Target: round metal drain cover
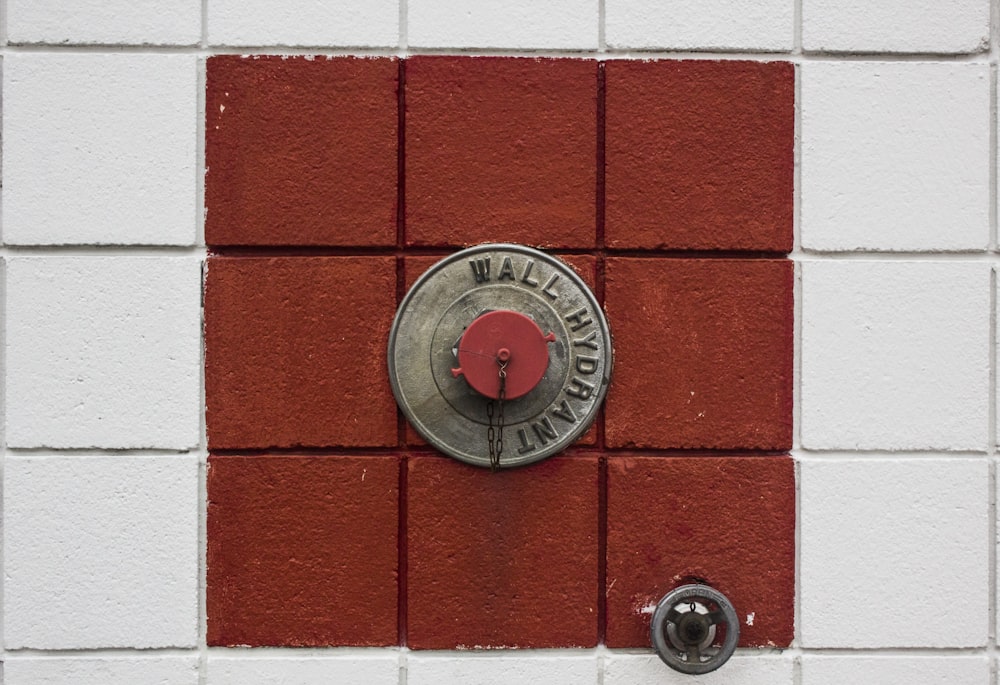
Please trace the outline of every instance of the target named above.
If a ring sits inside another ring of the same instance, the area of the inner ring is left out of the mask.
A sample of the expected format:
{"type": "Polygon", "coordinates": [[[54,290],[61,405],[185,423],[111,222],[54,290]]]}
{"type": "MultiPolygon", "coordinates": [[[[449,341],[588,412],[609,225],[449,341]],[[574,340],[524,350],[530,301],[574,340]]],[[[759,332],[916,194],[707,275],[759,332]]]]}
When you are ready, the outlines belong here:
{"type": "Polygon", "coordinates": [[[432,447],[472,465],[491,466],[491,453],[501,446],[500,467],[530,464],[563,450],[585,432],[596,415],[608,387],[612,366],[612,347],[609,327],[595,296],[567,264],[539,250],[512,244],[484,244],[457,252],[434,265],[412,286],[399,307],[390,333],[388,355],[390,379],[397,402],[411,424],[432,447]]]}

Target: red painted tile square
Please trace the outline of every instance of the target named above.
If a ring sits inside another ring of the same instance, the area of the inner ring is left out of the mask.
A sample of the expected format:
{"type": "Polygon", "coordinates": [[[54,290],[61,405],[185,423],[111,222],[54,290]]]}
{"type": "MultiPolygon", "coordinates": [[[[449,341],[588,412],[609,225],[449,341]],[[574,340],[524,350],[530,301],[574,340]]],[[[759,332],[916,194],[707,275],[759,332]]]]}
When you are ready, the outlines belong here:
{"type": "Polygon", "coordinates": [[[606,309],[615,343],[615,365],[606,405],[606,440],[609,447],[694,448],[783,450],[791,448],[792,430],[793,328],[793,264],[787,260],[719,260],[612,258],[606,265],[606,309]]]}
{"type": "Polygon", "coordinates": [[[252,56],[222,55],[207,59],[206,144],[206,242],[211,245],[392,245],[396,243],[398,115],[398,61],[388,58],[252,56]]]}
{"type": "Polygon", "coordinates": [[[385,351],[396,302],[396,265],[393,257],[325,257],[239,258],[211,257],[208,261],[205,296],[206,415],[209,445],[213,449],[286,447],[389,446],[397,443],[397,413],[388,378],[385,351]]]}
{"type": "Polygon", "coordinates": [[[593,647],[597,641],[598,499],[598,459],[580,456],[552,457],[532,466],[495,473],[441,457],[417,457],[410,460],[407,491],[408,523],[408,645],[418,649],[445,649],[485,647],[593,647]]]}
{"type": "Polygon", "coordinates": [[[208,644],[215,646],[379,646],[397,643],[397,561],[399,459],[393,457],[295,456],[214,456],[208,461],[207,586],[208,644]]]}
{"type": "Polygon", "coordinates": [[[792,249],[794,116],[794,67],[790,62],[692,61],[609,61],[606,66],[606,240],[608,247],[716,250],[788,251],[792,249]]]}
{"type": "Polygon", "coordinates": [[[550,247],[592,247],[596,236],[596,180],[597,62],[590,60],[489,57],[418,57],[407,60],[405,101],[406,237],[410,245],[468,245],[486,241],[511,242],[550,247]]]}
{"type": "Polygon", "coordinates": [[[698,578],[725,594],[734,606],[740,619],[740,647],[788,646],[794,633],[795,561],[795,480],[793,459],[786,457],[698,457],[673,458],[655,457],[615,457],[609,458],[607,528],[607,645],[614,648],[650,646],[649,632],[651,609],[669,590],[698,578]]]}

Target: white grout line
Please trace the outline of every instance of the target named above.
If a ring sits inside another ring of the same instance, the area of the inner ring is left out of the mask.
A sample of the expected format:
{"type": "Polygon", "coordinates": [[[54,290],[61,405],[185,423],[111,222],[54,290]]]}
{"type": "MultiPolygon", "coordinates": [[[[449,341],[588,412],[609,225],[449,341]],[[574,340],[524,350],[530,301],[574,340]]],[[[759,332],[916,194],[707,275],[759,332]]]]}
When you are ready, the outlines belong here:
{"type": "MultiPolygon", "coordinates": [[[[208,460],[206,416],[204,409],[206,405],[205,384],[205,337],[201,334],[199,342],[199,396],[200,402],[199,423],[199,460],[198,507],[198,605],[199,685],[208,683],[207,644],[207,479],[208,460]]],[[[197,177],[196,230],[197,252],[202,260],[200,297],[199,304],[201,330],[204,331],[204,284],[208,267],[204,233],[205,132],[204,127],[206,107],[206,82],[205,59],[199,59],[198,64],[198,102],[196,116],[197,146],[196,173],[197,177]]],[[[207,0],[203,0],[204,4],[203,17],[207,16],[207,0]]],[[[203,42],[207,31],[206,25],[203,21],[203,42]]]]}
{"type": "Polygon", "coordinates": [[[208,48],[208,0],[201,0],[201,26],[199,47],[203,48],[208,48]]]}
{"type": "Polygon", "coordinates": [[[197,552],[198,568],[198,657],[199,685],[206,685],[208,676],[207,625],[207,475],[207,453],[201,453],[199,460],[198,472],[199,476],[198,491],[199,495],[198,528],[198,548],[197,552]]]}
{"type": "MultiPolygon", "coordinates": [[[[813,462],[875,459],[895,461],[902,461],[922,459],[988,459],[997,455],[995,450],[950,450],[938,448],[898,450],[860,449],[856,450],[840,449],[819,450],[799,448],[791,450],[798,461],[813,462]]],[[[99,447],[81,448],[40,447],[26,448],[6,446],[7,455],[21,457],[31,456],[61,458],[72,455],[89,456],[109,455],[126,458],[131,457],[180,456],[189,455],[202,456],[208,453],[203,444],[186,449],[144,448],[103,448],[99,447]]]]}
{"type": "Polygon", "coordinates": [[[206,63],[207,57],[198,58],[196,67],[197,71],[196,83],[198,91],[194,127],[196,134],[196,150],[195,171],[196,201],[194,221],[195,225],[195,243],[197,248],[201,250],[205,245],[205,145],[206,93],[207,78],[206,73],[206,63]]]}
{"type": "Polygon", "coordinates": [[[9,244],[4,247],[7,257],[162,257],[204,259],[205,247],[198,245],[131,246],[123,245],[43,245],[23,246],[9,244]]]}
{"type": "Polygon", "coordinates": [[[988,533],[986,542],[989,574],[988,581],[988,651],[992,659],[996,652],[997,595],[997,551],[996,546],[997,524],[997,510],[996,487],[997,479],[996,438],[997,434],[996,413],[996,359],[997,321],[996,312],[997,304],[996,293],[997,273],[993,268],[990,275],[990,288],[989,367],[990,389],[988,423],[988,455],[989,459],[988,500],[988,533]]]}
{"type": "Polygon", "coordinates": [[[397,49],[398,56],[404,56],[408,49],[408,0],[399,0],[399,27],[398,50],[397,49]]]}
{"type": "Polygon", "coordinates": [[[861,449],[855,450],[841,449],[819,450],[801,448],[795,451],[797,459],[802,462],[814,462],[877,459],[881,461],[905,461],[919,459],[943,459],[947,460],[964,459],[971,459],[982,460],[989,459],[992,455],[985,450],[981,451],[937,449],[931,448],[924,450],[893,450],[861,449]]]}
{"type": "MultiPolygon", "coordinates": [[[[0,200],[0,620],[0,660],[6,660],[5,644],[6,602],[6,534],[5,499],[3,494],[5,490],[7,454],[6,447],[6,416],[7,400],[6,396],[7,342],[6,336],[7,330],[7,252],[2,243],[3,230],[2,215],[2,200],[0,200]]],[[[3,63],[2,58],[7,42],[7,10],[8,0],[0,0],[0,122],[2,122],[3,106],[3,63]]],[[[0,152],[0,194],[2,194],[3,178],[2,152],[0,152]]],[[[2,665],[0,662],[0,684],[4,681],[2,665]]],[[[0,124],[0,146],[3,140],[2,124],[0,124]]]]}
{"type": "MultiPolygon", "coordinates": [[[[802,338],[803,289],[801,255],[802,212],[801,208],[802,160],[802,114],[801,107],[802,77],[800,65],[796,64],[794,70],[793,181],[793,212],[792,217],[793,247],[789,257],[793,262],[794,273],[793,286],[793,396],[792,415],[793,427],[791,452],[795,486],[794,558],[793,619],[793,647],[800,643],[802,621],[801,617],[802,519],[802,505],[800,493],[802,471],[799,453],[801,448],[802,338]]],[[[800,20],[801,0],[795,0],[795,51],[799,52],[800,40],[800,20]]],[[[796,655],[793,660],[793,685],[801,685],[801,659],[796,655]]]]}
{"type": "Polygon", "coordinates": [[[606,19],[607,15],[606,4],[606,0],[598,0],[598,52],[602,53],[606,53],[608,49],[606,41],[606,19]]]}
{"type": "Polygon", "coordinates": [[[893,251],[839,252],[825,252],[803,251],[792,256],[798,261],[805,262],[830,261],[852,261],[856,262],[865,261],[877,262],[882,261],[939,262],[977,262],[994,263],[996,255],[984,249],[979,251],[925,252],[893,251]]]}
{"type": "Polygon", "coordinates": [[[989,143],[990,153],[989,184],[988,193],[990,205],[988,209],[989,221],[989,236],[987,249],[993,252],[997,250],[997,154],[998,147],[997,132],[997,65],[994,61],[990,63],[990,92],[989,143]]]}
{"type": "MultiPolygon", "coordinates": [[[[7,244],[1,247],[8,257],[125,257],[188,257],[200,260],[204,259],[206,252],[205,244],[186,245],[18,245],[7,244]]],[[[941,251],[931,252],[887,251],[843,252],[820,252],[806,251],[796,248],[787,256],[797,262],[804,263],[826,261],[878,262],[887,261],[974,263],[981,262],[993,264],[999,256],[987,250],[973,251],[941,251]]],[[[670,257],[683,257],[683,252],[671,252],[670,257]]],[[[375,251],[384,252],[384,248],[371,248],[375,251]]],[[[199,243],[203,243],[203,236],[198,236],[199,243]]],[[[698,252],[700,258],[707,253],[698,252]]],[[[651,256],[656,256],[656,252],[650,252],[651,256]]]]}
{"type": "Polygon", "coordinates": [[[415,48],[408,45],[405,7],[401,7],[399,45],[378,47],[364,46],[310,46],[274,44],[266,45],[209,45],[203,40],[191,45],[57,44],[7,44],[3,50],[14,53],[53,52],[68,53],[163,54],[230,54],[323,55],[327,56],[350,55],[392,56],[439,55],[472,56],[549,57],[663,60],[697,59],[757,61],[918,62],[991,62],[991,53],[868,53],[802,52],[798,48],[791,50],[751,50],[721,49],[717,50],[609,48],[603,45],[596,48],[567,49],[481,48],[415,48]]]}
{"type": "Polygon", "coordinates": [[[801,428],[802,338],[803,288],[803,275],[801,243],[802,225],[801,189],[802,185],[802,117],[801,108],[802,78],[801,69],[796,66],[794,73],[793,173],[793,208],[792,219],[793,247],[789,257],[794,263],[793,300],[793,448],[801,448],[801,428]]]}
{"type": "MultiPolygon", "coordinates": [[[[989,361],[988,447],[990,458],[989,482],[988,531],[987,545],[989,574],[988,581],[988,655],[990,659],[990,685],[997,685],[996,657],[997,653],[997,621],[998,617],[997,594],[998,590],[997,519],[997,367],[996,363],[997,343],[997,266],[991,268],[989,303],[990,308],[989,361]]],[[[998,197],[997,193],[998,171],[997,163],[998,149],[997,127],[998,123],[997,98],[998,94],[997,71],[1000,58],[1000,5],[995,2],[990,2],[990,123],[989,218],[990,228],[989,249],[996,254],[998,234],[998,197]]]]}
{"type": "Polygon", "coordinates": [[[125,458],[132,457],[148,457],[197,455],[203,450],[197,446],[187,449],[149,448],[114,448],[98,447],[66,448],[45,446],[28,448],[7,446],[6,451],[9,456],[24,457],[31,456],[58,459],[73,455],[86,456],[112,456],[125,458]]]}
{"type": "Polygon", "coordinates": [[[945,647],[937,648],[917,647],[909,648],[891,647],[859,648],[855,647],[843,648],[816,648],[785,650],[793,655],[804,656],[844,656],[877,657],[956,656],[971,656],[988,654],[988,649],[984,647],[945,647]]]}
{"type": "MultiPolygon", "coordinates": [[[[207,642],[207,478],[208,461],[206,416],[204,409],[206,405],[205,382],[205,346],[204,335],[200,335],[199,362],[200,427],[198,502],[198,605],[199,685],[206,685],[208,681],[207,642]]],[[[205,59],[200,59],[198,63],[198,99],[196,128],[198,132],[196,170],[198,191],[196,225],[196,234],[202,261],[200,297],[199,303],[201,330],[204,331],[204,284],[208,267],[204,236],[205,158],[204,149],[206,100],[206,82],[205,59]]],[[[207,30],[203,22],[203,40],[207,30]]]]}
{"type": "Polygon", "coordinates": [[[108,657],[139,658],[186,657],[192,659],[196,654],[195,650],[177,647],[169,647],[165,648],[109,648],[87,649],[34,649],[26,648],[6,651],[6,655],[18,658],[47,657],[81,658],[92,657],[108,657]]]}
{"type": "Polygon", "coordinates": [[[802,602],[802,594],[801,573],[802,565],[802,503],[800,494],[802,478],[802,463],[799,458],[797,451],[793,450],[791,456],[793,460],[793,471],[795,482],[795,504],[794,509],[795,513],[794,532],[794,577],[793,600],[794,604],[792,608],[793,616],[793,637],[791,646],[797,649],[801,642],[802,620],[801,612],[802,602]]]}
{"type": "MultiPolygon", "coordinates": [[[[269,647],[213,647],[203,650],[210,656],[237,656],[248,661],[281,658],[292,660],[317,658],[340,659],[352,659],[396,655],[404,657],[415,652],[403,647],[331,647],[327,648],[269,647]]],[[[888,657],[921,656],[964,656],[989,654],[989,650],[983,647],[843,648],[807,648],[790,647],[785,649],[771,648],[740,648],[735,653],[737,657],[746,658],[783,656],[792,659],[803,656],[883,656],[888,657]]],[[[601,646],[590,648],[463,650],[421,650],[415,653],[427,658],[452,658],[459,656],[464,659],[485,661],[517,658],[575,657],[584,660],[592,659],[606,662],[609,657],[622,656],[654,656],[652,649],[642,648],[609,648],[601,646]]],[[[103,657],[152,658],[176,656],[193,658],[199,650],[173,647],[136,649],[126,648],[70,649],[26,649],[8,650],[7,654],[19,658],[42,657],[103,657]]]]}
{"type": "MultiPolygon", "coordinates": [[[[6,512],[5,488],[6,482],[6,467],[8,454],[6,450],[6,415],[7,401],[6,394],[7,344],[7,272],[6,263],[2,262],[0,266],[0,333],[0,367],[3,371],[0,375],[0,421],[0,465],[0,619],[0,651],[5,646],[6,604],[6,512]]],[[[0,684],[4,680],[0,676],[0,684]]]]}
{"type": "MultiPolygon", "coordinates": [[[[203,333],[199,341],[199,397],[200,401],[199,422],[199,458],[197,556],[198,572],[198,647],[199,651],[198,672],[199,685],[208,685],[207,621],[207,509],[208,503],[207,486],[208,464],[206,405],[205,360],[205,338],[203,333]]],[[[206,107],[205,82],[205,59],[198,62],[198,98],[196,130],[198,131],[196,173],[198,177],[197,234],[202,261],[199,304],[201,331],[204,331],[204,287],[208,266],[204,235],[204,181],[205,177],[204,128],[206,107]]]]}
{"type": "Polygon", "coordinates": [[[793,51],[795,55],[803,55],[802,43],[803,23],[803,0],[795,0],[793,7],[793,51]]]}

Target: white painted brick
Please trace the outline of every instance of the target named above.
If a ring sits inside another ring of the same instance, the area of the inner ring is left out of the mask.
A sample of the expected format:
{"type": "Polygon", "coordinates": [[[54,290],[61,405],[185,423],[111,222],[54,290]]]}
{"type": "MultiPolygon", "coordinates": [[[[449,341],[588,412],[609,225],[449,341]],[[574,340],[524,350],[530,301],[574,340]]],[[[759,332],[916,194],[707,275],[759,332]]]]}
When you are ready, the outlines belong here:
{"type": "Polygon", "coordinates": [[[208,0],[208,42],[213,45],[347,46],[367,47],[374,46],[396,46],[399,42],[399,0],[281,0],[208,0]]]}
{"type": "MultiPolygon", "coordinates": [[[[903,657],[867,656],[860,655],[842,656],[820,656],[807,654],[803,659],[802,666],[803,677],[802,685],[843,685],[848,682],[854,685],[958,685],[990,685],[990,664],[986,656],[949,655],[940,657],[907,655],[903,657]]],[[[930,630],[934,630],[933,621],[925,626],[930,630]]]]}
{"type": "Polygon", "coordinates": [[[109,256],[105,257],[21,257],[9,259],[7,270],[7,440],[12,447],[188,449],[199,445],[202,404],[200,400],[200,263],[197,258],[109,256]]]}
{"type": "Polygon", "coordinates": [[[806,261],[802,266],[802,359],[801,422],[803,446],[810,449],[959,450],[985,451],[988,442],[989,386],[990,269],[984,262],[838,261],[806,261]]]}
{"type": "Polygon", "coordinates": [[[7,9],[8,40],[13,43],[84,44],[119,44],[194,45],[201,39],[201,0],[72,0],[8,0],[7,9]]]}
{"type": "MultiPolygon", "coordinates": [[[[755,650],[736,654],[718,670],[697,678],[698,685],[790,685],[794,682],[793,663],[791,658],[769,655],[757,655],[755,650]]],[[[615,654],[605,657],[605,671],[603,685],[647,685],[651,683],[684,685],[692,682],[692,677],[672,670],[655,655],[615,654]]]]}
{"type": "Polygon", "coordinates": [[[328,685],[332,683],[339,685],[398,685],[400,674],[400,656],[395,650],[372,649],[370,654],[358,654],[356,649],[346,655],[297,657],[293,655],[258,657],[252,652],[241,651],[227,650],[223,652],[211,652],[208,661],[208,676],[207,681],[209,685],[328,685]]]}
{"type": "Polygon", "coordinates": [[[533,48],[564,49],[596,49],[598,45],[598,0],[592,0],[494,0],[490,2],[469,2],[465,0],[408,0],[408,43],[414,47],[495,48],[528,49],[533,48]]]}
{"type": "Polygon", "coordinates": [[[152,656],[121,657],[101,656],[86,657],[40,656],[24,657],[8,655],[4,670],[6,685],[198,685],[198,657],[174,657],[152,656]]]}
{"type": "Polygon", "coordinates": [[[407,660],[408,685],[441,685],[445,683],[460,683],[464,685],[509,685],[513,683],[543,683],[547,685],[598,685],[598,669],[596,657],[590,654],[567,656],[548,656],[524,654],[513,656],[497,654],[473,654],[457,652],[447,655],[425,655],[411,652],[407,660]]]}
{"type": "Polygon", "coordinates": [[[195,456],[51,456],[7,456],[4,487],[5,640],[7,648],[74,649],[109,647],[190,647],[196,645],[198,620],[198,462],[195,456]]]}
{"type": "Polygon", "coordinates": [[[805,648],[958,647],[982,647],[987,641],[989,593],[989,473],[986,459],[918,458],[906,460],[811,460],[801,463],[800,492],[801,512],[800,561],[800,638],[805,648]]]}
{"type": "Polygon", "coordinates": [[[813,62],[802,65],[802,244],[805,249],[845,251],[867,249],[893,251],[985,250],[989,239],[990,179],[990,73],[988,64],[958,63],[813,62]]]}
{"type": "Polygon", "coordinates": [[[13,244],[193,244],[196,235],[197,59],[194,55],[41,53],[8,53],[4,59],[3,166],[4,241],[13,244]]]}
{"type": "Polygon", "coordinates": [[[606,41],[609,47],[648,49],[741,49],[759,51],[787,51],[793,48],[794,20],[794,3],[790,0],[761,0],[735,3],[730,0],[606,0],[606,41]]]}
{"type": "Polygon", "coordinates": [[[834,0],[802,0],[802,37],[804,50],[813,51],[882,52],[906,53],[956,53],[985,51],[989,44],[989,0],[834,0]]]}

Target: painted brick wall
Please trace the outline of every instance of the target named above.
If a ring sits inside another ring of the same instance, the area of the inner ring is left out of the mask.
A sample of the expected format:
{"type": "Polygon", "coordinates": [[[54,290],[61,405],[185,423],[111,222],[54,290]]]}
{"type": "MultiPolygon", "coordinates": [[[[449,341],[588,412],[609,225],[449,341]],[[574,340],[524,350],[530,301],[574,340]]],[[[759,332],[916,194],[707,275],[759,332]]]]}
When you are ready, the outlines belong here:
{"type": "Polygon", "coordinates": [[[793,636],[794,604],[794,468],[785,451],[791,447],[793,268],[780,252],[791,248],[795,70],[788,61],[615,61],[497,57],[321,58],[224,56],[207,60],[206,241],[210,247],[205,288],[206,397],[209,458],[207,596],[209,646],[360,646],[401,644],[413,649],[646,647],[650,607],[682,578],[701,577],[728,593],[746,617],[742,646],[788,646],[793,636]],[[620,366],[603,416],[577,451],[535,467],[498,475],[450,462],[413,437],[397,419],[383,352],[398,296],[420,270],[458,246],[505,239],[561,250],[604,297],[620,366]]]}
{"type": "Polygon", "coordinates": [[[300,684],[684,683],[648,650],[649,607],[685,578],[706,578],[740,610],[743,649],[706,684],[996,683],[996,237],[998,4],[985,1],[756,0],[739,6],[716,0],[509,0],[471,5],[453,0],[184,0],[6,0],[3,6],[2,246],[4,274],[3,683],[300,684]],[[399,417],[386,376],[385,345],[393,314],[408,286],[438,259],[463,246],[496,239],[543,247],[570,263],[602,300],[614,335],[616,364],[607,402],[592,429],[563,455],[496,475],[437,455],[399,417]]]}

